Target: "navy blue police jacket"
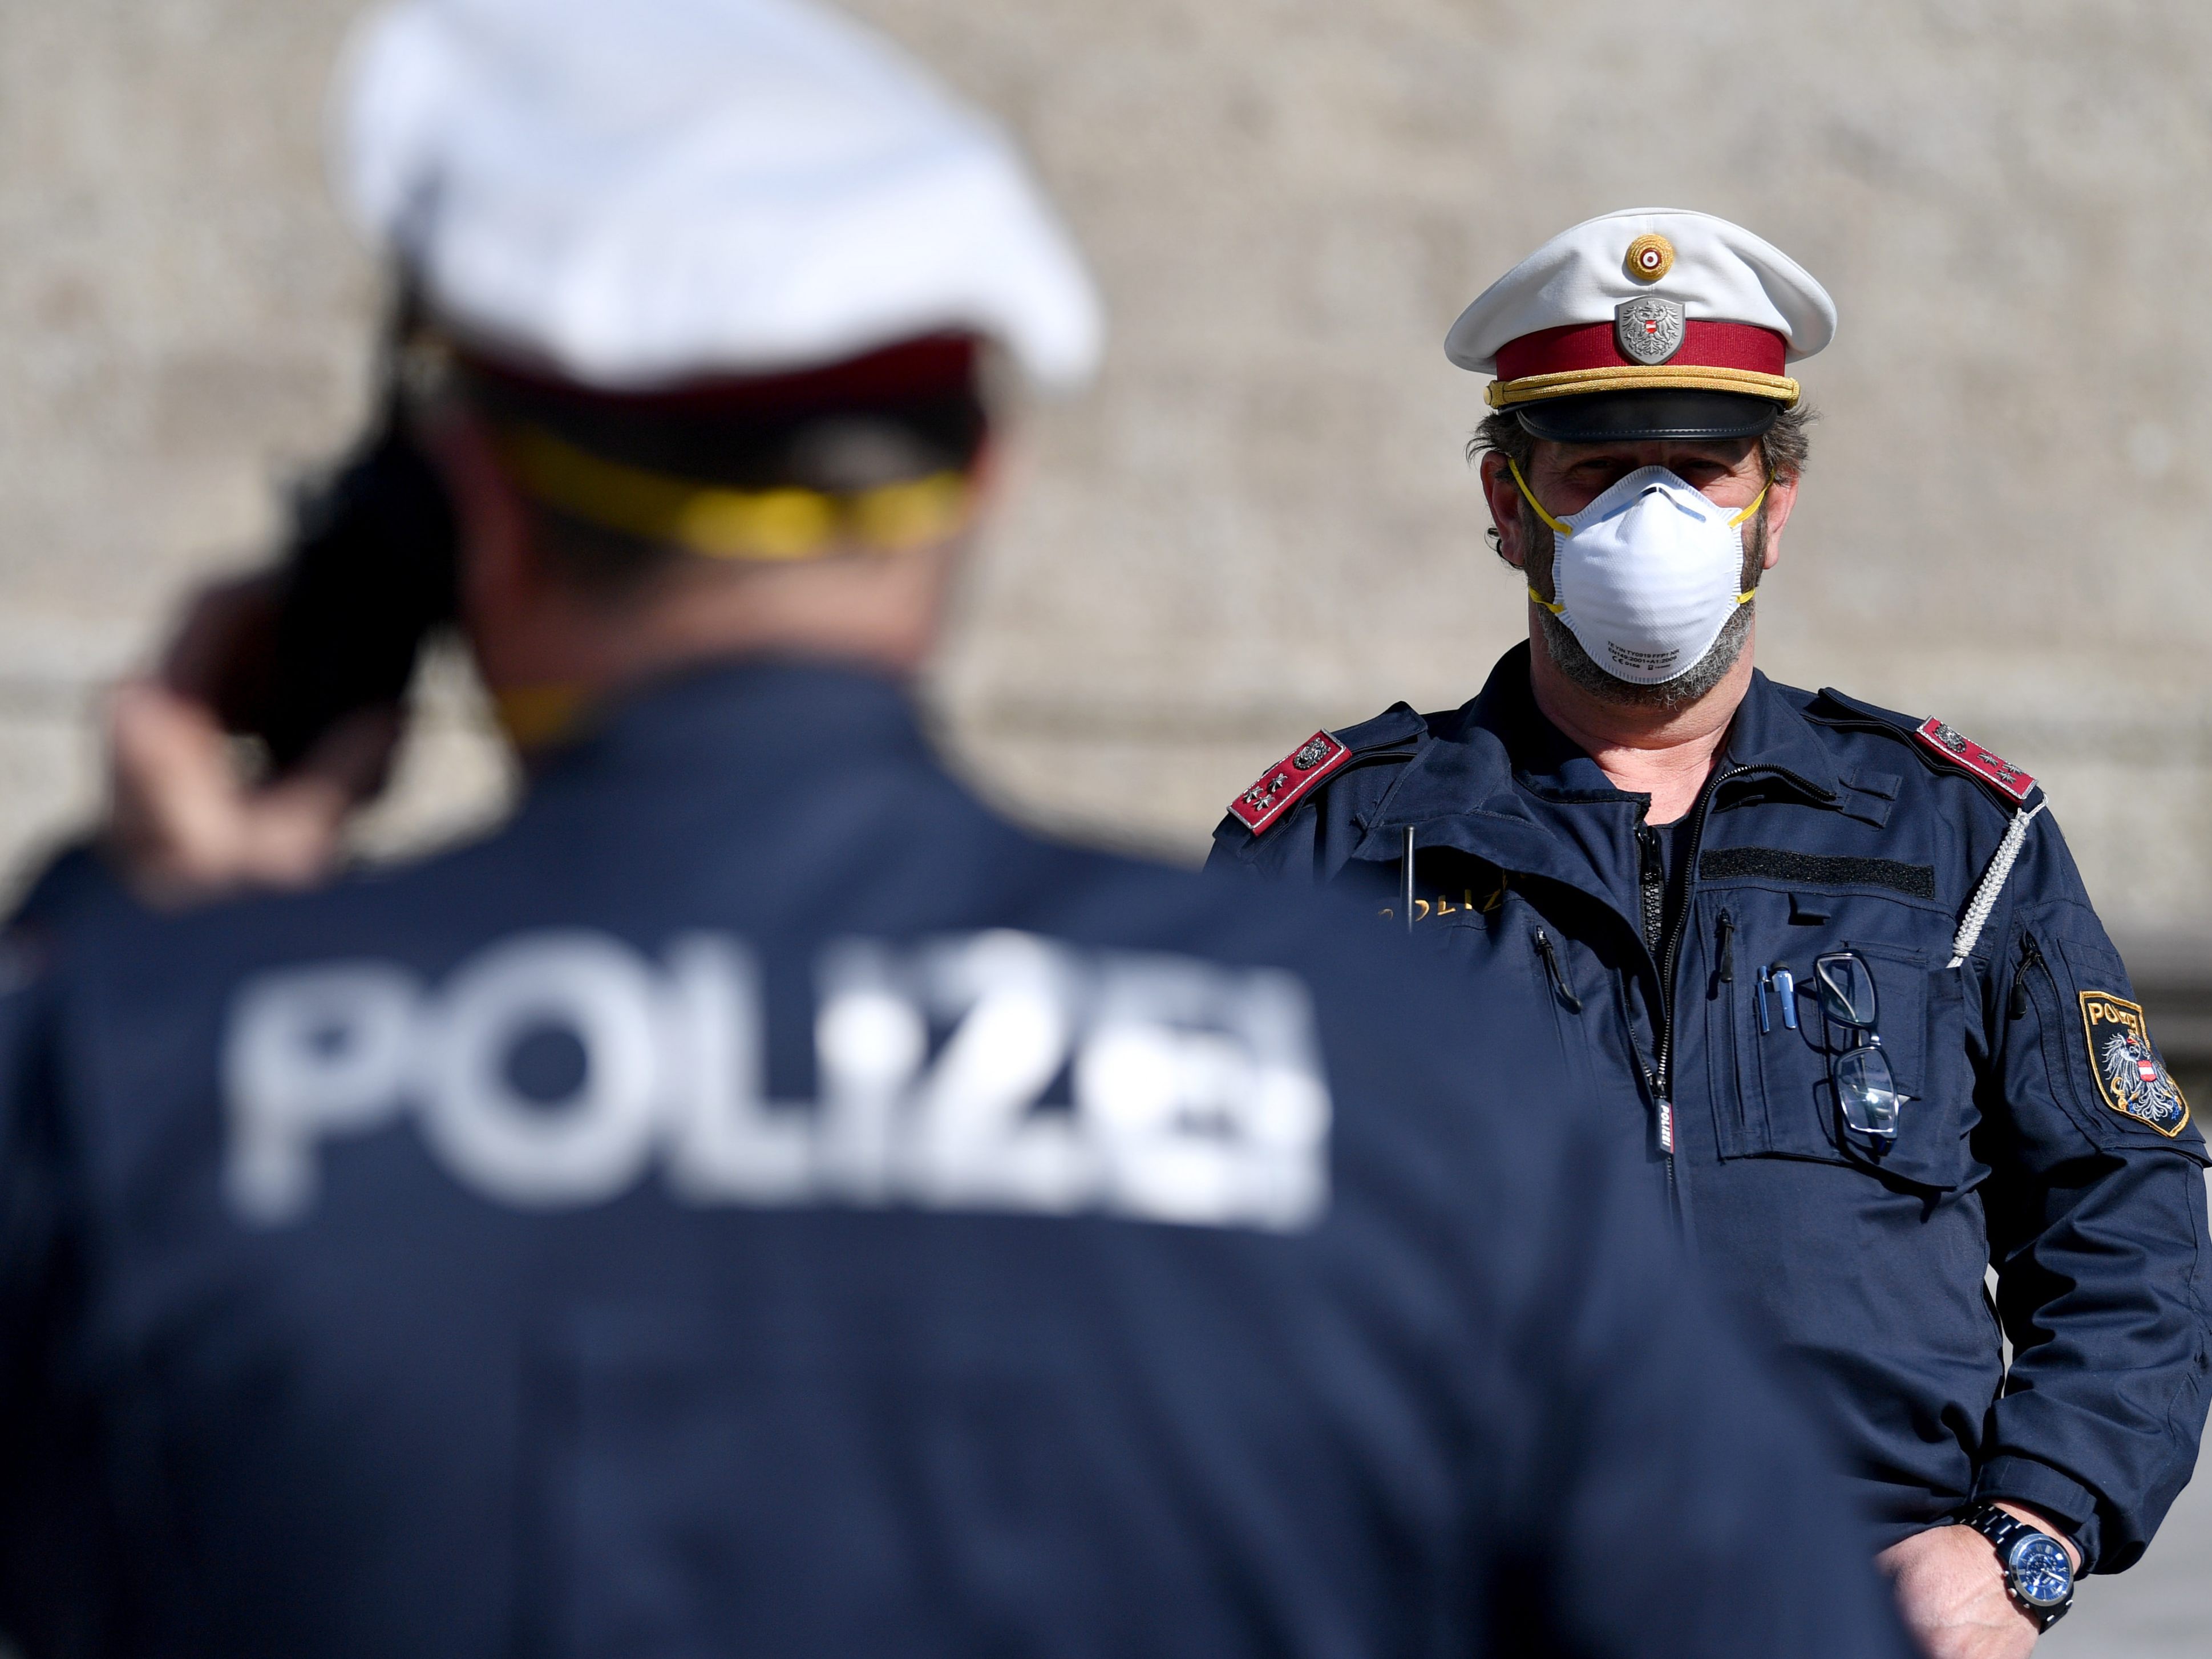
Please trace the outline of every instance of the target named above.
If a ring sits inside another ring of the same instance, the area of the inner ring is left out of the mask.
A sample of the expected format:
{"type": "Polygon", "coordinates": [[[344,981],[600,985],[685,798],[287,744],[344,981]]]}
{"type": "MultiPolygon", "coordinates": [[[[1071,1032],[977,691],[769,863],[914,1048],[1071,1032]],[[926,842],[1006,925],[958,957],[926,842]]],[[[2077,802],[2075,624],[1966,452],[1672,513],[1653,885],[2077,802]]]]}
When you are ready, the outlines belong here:
{"type": "Polygon", "coordinates": [[[1405,705],[1302,750],[1250,795],[1217,833],[1211,866],[1351,889],[1399,932],[1408,831],[1414,852],[1413,945],[1479,973],[1461,987],[1462,1021],[1479,1021],[1505,978],[1543,988],[1546,1005],[1522,1040],[1560,1056],[1622,1142],[1641,1151],[1702,1262],[1826,1407],[1883,1547],[1981,1498],[2028,1504],[2066,1527],[2097,1571],[2118,1571],[2137,1559],[2193,1468],[2206,1413],[2212,1314],[2203,1138],[2152,1045],[2128,979],[2036,786],[1954,733],[1826,691],[1809,695],[1755,675],[1675,853],[1677,921],[1655,946],[1645,909],[1668,911],[1644,795],[1622,792],[1534,706],[1525,643],[1501,659],[1480,696],[1455,712],[1421,716],[1405,705]],[[1905,1102],[1893,1143],[1860,1135],[1839,1115],[1829,1061],[1860,1038],[1823,1017],[1814,958],[1844,948],[1857,952],[1875,981],[1878,1036],[1905,1102]],[[2021,811],[2026,838],[1966,960],[1951,966],[1964,915],[2021,811]],[[1297,761],[1321,776],[1300,793],[1297,761]]]}
{"type": "Polygon", "coordinates": [[[78,873],[27,907],[0,1036],[0,1628],[28,1655],[953,1654],[1904,1654],[1907,1650],[1808,1424],[1699,1301],[1644,1179],[1519,1031],[1549,1010],[1506,976],[1445,1048],[1413,1039],[1449,1010],[1376,939],[1219,882],[1037,840],[989,813],[939,767],[898,688],[841,668],[752,661],[696,672],[641,691],[541,771],[509,825],[474,846],[320,891],[156,918],[78,873]]]}

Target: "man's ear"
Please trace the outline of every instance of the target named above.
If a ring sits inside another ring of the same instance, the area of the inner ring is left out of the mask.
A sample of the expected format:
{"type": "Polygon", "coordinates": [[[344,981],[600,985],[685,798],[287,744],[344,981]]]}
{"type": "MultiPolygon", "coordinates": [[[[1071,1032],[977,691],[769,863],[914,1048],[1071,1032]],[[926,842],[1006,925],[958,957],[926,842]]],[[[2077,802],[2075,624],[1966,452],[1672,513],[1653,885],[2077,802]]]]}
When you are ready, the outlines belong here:
{"type": "Polygon", "coordinates": [[[1008,442],[1005,434],[996,427],[986,430],[968,467],[969,488],[978,506],[995,506],[1005,489],[1005,479],[1010,463],[1008,442]]]}
{"type": "Polygon", "coordinates": [[[497,459],[489,428],[471,411],[458,408],[443,410],[425,424],[422,441],[448,486],[460,524],[460,591],[465,621],[481,618],[488,610],[504,611],[541,582],[545,573],[532,539],[529,509],[497,459]]]}
{"type": "Polygon", "coordinates": [[[1777,475],[1769,487],[1762,511],[1765,524],[1765,548],[1762,561],[1762,570],[1771,570],[1778,563],[1782,534],[1793,509],[1798,481],[1797,477],[1777,475]]]}
{"type": "Polygon", "coordinates": [[[1480,462],[1480,477],[1486,499],[1498,538],[1498,552],[1505,562],[1517,569],[1525,569],[1528,550],[1523,538],[1520,490],[1512,477],[1505,457],[1495,450],[1484,453],[1480,462]]]}

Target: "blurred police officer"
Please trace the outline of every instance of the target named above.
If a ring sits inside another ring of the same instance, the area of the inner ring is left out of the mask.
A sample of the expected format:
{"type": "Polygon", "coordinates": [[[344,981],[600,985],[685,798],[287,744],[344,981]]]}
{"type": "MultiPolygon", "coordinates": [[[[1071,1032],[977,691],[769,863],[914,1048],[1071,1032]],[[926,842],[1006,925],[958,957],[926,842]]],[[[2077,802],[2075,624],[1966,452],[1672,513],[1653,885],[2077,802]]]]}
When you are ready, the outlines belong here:
{"type": "MultiPolygon", "coordinates": [[[[998,137],[847,24],[786,4],[419,0],[382,15],[354,58],[349,174],[355,202],[428,294],[418,418],[459,501],[465,636],[532,763],[526,800],[499,834],[411,868],[171,915],[49,887],[0,1012],[1,1623],[33,1654],[1481,1653],[1899,1654],[1904,1639],[1798,1423],[1670,1269],[1658,1206],[1572,1107],[1559,1066],[1504,1040],[1541,1005],[1508,984],[1447,1054],[1395,1034],[1444,1016],[1356,935],[1197,878],[1041,842],[991,816],[934,762],[901,684],[925,653],[981,489],[989,431],[978,349],[993,340],[1042,380],[1079,375],[1097,337],[1081,271],[998,137]]],[[[198,740],[211,715],[171,691],[124,762],[149,817],[198,815],[203,881],[297,880],[319,832],[257,838],[250,800],[198,740]]]]}
{"type": "Polygon", "coordinates": [[[1828,343],[1835,312],[1818,283],[1759,237],[1708,215],[1650,209],[1605,215],[1557,236],[1474,301],[1449,333],[1451,361],[1493,378],[1476,449],[1501,556],[1527,580],[1530,631],[1463,708],[1422,716],[1401,703],[1360,727],[1316,735],[1231,806],[1212,863],[1366,891],[1374,908],[1458,961],[1524,975],[1548,993],[1540,1045],[1562,1052],[1584,1093],[1607,1098],[1616,1137],[1643,1148],[1684,1232],[1807,1372],[1851,1449],[1910,1621],[1939,1654],[2022,1650],[2069,1604],[2075,1571],[2118,1571],[2137,1559],[2192,1468],[2206,1409],[2208,1258],[2200,1139],[2035,781],[1942,722],[1777,685],[1753,669],[1756,587],[1777,561],[1807,454],[1806,416],[1786,366],[1828,343]],[[1983,1284],[1993,1262],[2010,1371],[1983,1284]]]}

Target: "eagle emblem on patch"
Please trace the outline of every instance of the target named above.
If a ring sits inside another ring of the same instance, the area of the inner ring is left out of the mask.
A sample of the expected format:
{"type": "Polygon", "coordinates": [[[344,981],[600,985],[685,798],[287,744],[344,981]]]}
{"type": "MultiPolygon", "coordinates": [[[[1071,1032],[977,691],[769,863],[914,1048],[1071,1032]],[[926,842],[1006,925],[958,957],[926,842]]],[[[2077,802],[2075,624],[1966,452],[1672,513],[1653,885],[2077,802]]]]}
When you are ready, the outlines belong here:
{"type": "Polygon", "coordinates": [[[2169,1138],[2177,1136],[2188,1121],[2190,1107],[2149,1041],[2144,1016],[2139,1005],[2100,990],[2080,993],[2087,1047],[2101,1097],[2111,1109],[2136,1120],[2169,1138]]]}
{"type": "Polygon", "coordinates": [[[1269,768],[1254,785],[1229,805],[1228,811],[1255,836],[1267,829],[1321,781],[1348,761],[1352,751],[1324,731],[1316,732],[1277,764],[1269,768]]]}
{"type": "Polygon", "coordinates": [[[1978,775],[2019,803],[2025,803],[2035,783],[2034,778],[1963,735],[1941,720],[1930,716],[1916,729],[1915,737],[1942,757],[1978,775]]]}
{"type": "Polygon", "coordinates": [[[1617,343],[1624,357],[1649,367],[1666,362],[1680,350],[1686,335],[1686,312],[1682,303],[1652,295],[1642,295],[1623,301],[1615,307],[1615,330],[1617,343]]]}

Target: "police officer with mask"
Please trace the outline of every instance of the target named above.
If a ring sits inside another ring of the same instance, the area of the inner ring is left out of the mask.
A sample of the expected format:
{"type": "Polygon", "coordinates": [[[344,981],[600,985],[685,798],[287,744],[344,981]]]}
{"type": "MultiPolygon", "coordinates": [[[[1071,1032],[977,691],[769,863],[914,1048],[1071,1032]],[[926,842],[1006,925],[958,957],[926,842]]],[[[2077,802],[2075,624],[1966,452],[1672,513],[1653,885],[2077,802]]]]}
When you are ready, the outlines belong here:
{"type": "Polygon", "coordinates": [[[980,356],[1001,348],[1039,380],[1079,375],[1097,338],[1081,270],[1001,140],[869,35],[782,0],[415,0],[380,15],[356,47],[346,111],[353,202],[425,295],[409,416],[459,507],[460,622],[531,774],[514,820],[474,846],[313,890],[179,908],[192,886],[297,884],[314,836],[281,833],[192,732],[216,715],[173,685],[119,761],[144,820],[199,825],[123,842],[124,870],[171,908],[143,908],[81,861],[15,934],[0,1027],[0,1623],[27,1655],[1451,1652],[1902,1655],[1905,1643],[1798,1418],[1736,1350],[1674,1263],[1657,1207],[1551,1059],[1511,1041],[1542,1005],[1506,978],[1449,1065],[1393,1034],[1451,1007],[1396,976],[1384,943],[1193,876],[1041,842],[991,815],[934,760],[907,696],[985,489],[993,427],[980,356]]]}
{"type": "Polygon", "coordinates": [[[1216,836],[1214,865],[1355,890],[1387,919],[1486,975],[1462,1018],[1476,1019],[1502,975],[1542,987],[1549,1009],[1524,1040],[1565,1056],[1581,1091],[1605,1100],[1615,1137],[1641,1149],[1683,1235],[1802,1371],[1844,1441],[1910,1624],[1938,1656],[2021,1652],[2069,1605],[2075,1575],[2134,1563],[2192,1469],[2205,1414],[2209,1303],[2203,1144],[2034,780],[1940,721],[1773,684],[1753,668],[1756,587],[1778,561],[1808,448],[1790,364],[1822,349],[1835,326],[1830,297],[1799,265],[1753,234],[1705,214],[1650,209],[1613,213],[1563,232],[1482,294],[1449,332],[1451,361],[1492,378],[1476,448],[1499,554],[1528,584],[1529,633],[1462,708],[1425,716],[1401,704],[1347,732],[1317,733],[1233,804],[1216,836]]]}

